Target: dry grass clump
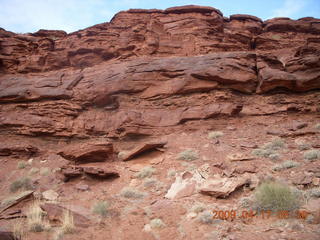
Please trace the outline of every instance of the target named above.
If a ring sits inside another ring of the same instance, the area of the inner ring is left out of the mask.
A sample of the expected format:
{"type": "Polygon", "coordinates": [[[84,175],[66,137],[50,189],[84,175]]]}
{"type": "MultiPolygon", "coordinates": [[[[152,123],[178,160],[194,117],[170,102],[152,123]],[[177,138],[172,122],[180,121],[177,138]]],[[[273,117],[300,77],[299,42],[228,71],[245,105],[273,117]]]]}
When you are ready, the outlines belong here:
{"type": "Polygon", "coordinates": [[[51,229],[50,228],[49,222],[44,219],[45,213],[41,210],[39,201],[34,201],[31,205],[27,211],[26,216],[27,214],[27,222],[28,230],[34,232],[40,232],[51,229]]]}
{"type": "Polygon", "coordinates": [[[13,226],[12,230],[13,234],[15,240],[23,240],[26,235],[26,233],[23,222],[22,220],[18,220],[20,221],[16,221],[13,225],[13,226]]]}
{"type": "Polygon", "coordinates": [[[11,183],[10,187],[10,191],[13,192],[15,192],[22,189],[27,190],[31,190],[33,188],[31,183],[31,179],[27,177],[23,177],[19,179],[18,179],[11,183]]]}
{"type": "Polygon", "coordinates": [[[48,176],[51,172],[51,171],[48,167],[44,167],[40,169],[40,175],[44,176],[48,176]]]}
{"type": "Polygon", "coordinates": [[[191,208],[191,212],[198,213],[202,212],[206,210],[206,205],[205,205],[202,203],[197,202],[197,203],[194,204],[191,208]]]}
{"type": "Polygon", "coordinates": [[[209,211],[205,211],[203,212],[198,216],[198,220],[200,223],[207,224],[212,224],[213,222],[213,214],[209,211]]]}
{"type": "Polygon", "coordinates": [[[273,167],[274,172],[275,171],[279,171],[292,168],[299,166],[299,163],[289,160],[290,161],[286,161],[273,167]]]}
{"type": "Polygon", "coordinates": [[[98,201],[100,202],[95,203],[92,208],[92,212],[101,216],[102,217],[106,217],[108,214],[108,209],[110,204],[106,201],[98,201]]]}
{"type": "Polygon", "coordinates": [[[273,211],[286,210],[290,211],[298,208],[301,203],[301,199],[297,191],[295,191],[287,185],[277,182],[273,182],[265,182],[258,186],[255,192],[254,197],[254,204],[258,210],[269,210],[273,211]]]}
{"type": "Polygon", "coordinates": [[[191,161],[197,160],[199,158],[198,153],[191,149],[187,149],[187,150],[180,152],[177,157],[178,160],[191,161]]]}
{"type": "Polygon", "coordinates": [[[73,214],[70,211],[66,210],[63,215],[62,222],[61,231],[65,234],[70,234],[74,233],[75,229],[74,220],[73,214]]]}
{"type": "Polygon", "coordinates": [[[307,150],[311,148],[311,145],[305,141],[301,139],[297,139],[296,138],[295,143],[298,147],[299,150],[304,151],[302,150],[307,150]]]}
{"type": "Polygon", "coordinates": [[[163,228],[167,226],[165,224],[161,219],[157,218],[156,219],[152,219],[149,224],[150,224],[151,228],[156,229],[163,228]]]}
{"type": "Polygon", "coordinates": [[[167,173],[167,176],[170,177],[175,177],[177,173],[175,169],[169,169],[167,173]]]}
{"type": "Polygon", "coordinates": [[[320,130],[320,123],[319,123],[315,125],[315,129],[320,130]]]}
{"type": "Polygon", "coordinates": [[[311,149],[313,150],[309,150],[304,153],[304,159],[311,161],[315,160],[320,159],[320,151],[315,149],[311,149]]]}
{"type": "Polygon", "coordinates": [[[315,198],[320,198],[320,188],[313,188],[315,189],[310,189],[308,192],[308,196],[315,198]]]}
{"type": "Polygon", "coordinates": [[[156,172],[156,169],[150,166],[147,166],[142,169],[136,174],[135,173],[135,177],[143,179],[142,178],[152,177],[151,176],[156,172]]]}
{"type": "Polygon", "coordinates": [[[126,187],[122,189],[120,195],[125,198],[134,199],[140,199],[144,197],[145,197],[146,194],[137,190],[133,188],[127,187],[126,187]]]}
{"type": "Polygon", "coordinates": [[[19,161],[17,165],[18,170],[19,169],[23,169],[26,168],[27,164],[27,162],[25,161],[19,161]]]}
{"type": "Polygon", "coordinates": [[[270,158],[273,160],[279,159],[280,157],[280,155],[276,152],[279,150],[280,150],[285,147],[285,145],[284,141],[280,138],[274,138],[272,141],[265,144],[260,148],[252,150],[252,154],[261,157],[270,158]]]}
{"type": "Polygon", "coordinates": [[[39,171],[39,169],[34,167],[35,168],[31,168],[29,172],[30,175],[33,175],[38,173],[39,171]]]}
{"type": "Polygon", "coordinates": [[[219,131],[212,131],[208,133],[208,138],[211,139],[216,139],[223,136],[225,134],[223,132],[219,131]]]}

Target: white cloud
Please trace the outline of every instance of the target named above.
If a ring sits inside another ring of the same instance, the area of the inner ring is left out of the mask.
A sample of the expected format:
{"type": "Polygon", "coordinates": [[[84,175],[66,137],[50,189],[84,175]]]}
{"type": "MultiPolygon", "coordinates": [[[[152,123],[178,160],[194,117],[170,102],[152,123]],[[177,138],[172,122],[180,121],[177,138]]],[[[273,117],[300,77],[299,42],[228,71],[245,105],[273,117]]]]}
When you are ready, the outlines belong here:
{"type": "Polygon", "coordinates": [[[280,17],[288,17],[293,18],[295,14],[299,13],[304,7],[308,4],[309,0],[285,0],[283,5],[281,8],[277,9],[274,10],[272,16],[269,18],[280,17]]]}

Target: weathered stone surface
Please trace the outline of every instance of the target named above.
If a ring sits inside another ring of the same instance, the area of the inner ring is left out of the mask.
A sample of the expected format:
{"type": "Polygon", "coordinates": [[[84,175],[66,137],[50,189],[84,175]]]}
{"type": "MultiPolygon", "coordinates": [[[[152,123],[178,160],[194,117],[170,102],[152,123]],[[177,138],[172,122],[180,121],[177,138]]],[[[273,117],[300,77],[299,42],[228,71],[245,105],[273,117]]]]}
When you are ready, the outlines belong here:
{"type": "Polygon", "coordinates": [[[232,178],[215,178],[209,179],[205,182],[202,185],[199,190],[200,193],[218,198],[225,198],[227,197],[233,192],[239,188],[245,185],[249,185],[250,183],[250,178],[247,176],[240,176],[242,177],[232,178]]]}
{"type": "Polygon", "coordinates": [[[133,150],[125,152],[126,153],[122,154],[121,158],[123,161],[127,161],[132,159],[140,154],[144,153],[148,151],[156,150],[158,148],[162,147],[167,143],[165,142],[152,142],[148,143],[145,143],[141,144],[133,149],[133,150]]]}
{"type": "Polygon", "coordinates": [[[39,151],[40,150],[36,147],[30,144],[21,142],[22,141],[12,141],[8,142],[4,141],[6,142],[2,142],[0,148],[0,156],[5,156],[24,157],[30,157],[36,155],[39,151]]]}
{"type": "Polygon", "coordinates": [[[76,163],[85,162],[100,162],[108,160],[112,160],[113,156],[113,147],[112,143],[79,143],[77,144],[70,145],[65,148],[65,149],[58,153],[61,156],[70,161],[75,161],[76,163]]]}
{"type": "Polygon", "coordinates": [[[0,239],[3,240],[15,240],[15,236],[14,238],[13,232],[3,231],[0,230],[0,239]]]}
{"type": "Polygon", "coordinates": [[[63,180],[66,182],[72,179],[84,176],[88,176],[93,178],[104,179],[111,179],[119,177],[119,173],[115,170],[111,169],[105,169],[97,167],[90,167],[68,166],[64,166],[61,168],[61,172],[64,178],[63,180]]]}
{"type": "Polygon", "coordinates": [[[64,212],[69,211],[73,216],[75,226],[80,227],[86,227],[90,226],[91,222],[88,218],[76,212],[70,210],[57,204],[51,203],[43,203],[45,204],[41,204],[41,206],[42,210],[46,212],[48,217],[50,221],[57,221],[62,222],[64,212]]]}

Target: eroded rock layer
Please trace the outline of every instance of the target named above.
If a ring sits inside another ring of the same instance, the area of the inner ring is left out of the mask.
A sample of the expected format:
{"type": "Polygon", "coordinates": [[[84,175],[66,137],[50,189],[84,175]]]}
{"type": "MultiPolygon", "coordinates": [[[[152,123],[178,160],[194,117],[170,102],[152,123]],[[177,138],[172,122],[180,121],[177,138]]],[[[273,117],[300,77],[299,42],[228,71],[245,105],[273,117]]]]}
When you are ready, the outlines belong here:
{"type": "MultiPolygon", "coordinates": [[[[60,31],[43,30],[30,34],[17,34],[0,29],[0,129],[4,133],[32,136],[85,137],[105,135],[114,138],[129,135],[151,135],[182,124],[188,121],[253,114],[269,114],[295,109],[300,112],[305,99],[294,97],[296,105],[277,102],[277,105],[265,103],[266,99],[258,96],[280,89],[289,92],[302,92],[320,89],[320,20],[310,17],[294,20],[287,18],[277,18],[265,21],[253,16],[237,14],[227,18],[218,10],[212,7],[190,6],[183,6],[160,10],[155,9],[149,10],[133,9],[116,14],[111,22],[99,24],[70,34],[60,31]],[[254,113],[252,103],[261,104],[265,107],[254,113]]],[[[311,93],[307,108],[312,112],[317,112],[318,93],[315,98],[311,93]]]]}

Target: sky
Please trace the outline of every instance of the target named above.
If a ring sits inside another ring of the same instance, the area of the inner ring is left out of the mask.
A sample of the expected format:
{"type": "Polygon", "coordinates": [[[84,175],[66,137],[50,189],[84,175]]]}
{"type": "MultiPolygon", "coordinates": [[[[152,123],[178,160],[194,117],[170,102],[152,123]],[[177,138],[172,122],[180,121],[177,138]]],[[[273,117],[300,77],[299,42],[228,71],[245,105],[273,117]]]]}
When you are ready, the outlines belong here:
{"type": "Polygon", "coordinates": [[[13,32],[21,33],[34,32],[40,29],[44,29],[63,30],[69,33],[81,29],[100,23],[110,21],[115,14],[120,11],[132,8],[138,8],[149,9],[153,8],[164,9],[169,7],[193,4],[194,5],[211,6],[221,10],[225,16],[236,14],[250,14],[261,18],[264,20],[276,17],[289,17],[293,19],[309,16],[320,18],[320,0],[257,0],[218,0],[214,1],[202,0],[178,0],[176,1],[164,0],[66,0],[0,0],[0,27],[13,32]]]}

